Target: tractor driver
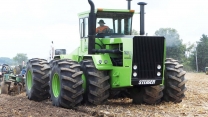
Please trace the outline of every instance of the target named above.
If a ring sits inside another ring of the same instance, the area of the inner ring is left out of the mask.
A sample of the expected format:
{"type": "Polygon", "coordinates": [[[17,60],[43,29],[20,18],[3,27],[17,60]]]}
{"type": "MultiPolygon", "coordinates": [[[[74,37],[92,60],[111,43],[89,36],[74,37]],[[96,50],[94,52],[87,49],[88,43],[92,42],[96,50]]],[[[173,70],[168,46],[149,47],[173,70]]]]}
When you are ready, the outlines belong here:
{"type": "Polygon", "coordinates": [[[99,33],[105,33],[109,32],[110,28],[109,27],[104,25],[106,23],[102,20],[101,19],[98,23],[100,26],[96,28],[96,34],[99,33]]]}

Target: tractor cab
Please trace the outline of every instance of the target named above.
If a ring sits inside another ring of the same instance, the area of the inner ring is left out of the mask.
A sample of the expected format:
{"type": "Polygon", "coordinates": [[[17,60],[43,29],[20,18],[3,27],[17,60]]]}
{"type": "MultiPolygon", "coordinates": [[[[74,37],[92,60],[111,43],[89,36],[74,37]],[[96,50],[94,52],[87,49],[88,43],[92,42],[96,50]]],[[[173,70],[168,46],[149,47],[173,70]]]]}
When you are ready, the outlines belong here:
{"type": "Polygon", "coordinates": [[[48,62],[49,62],[55,59],[60,59],[62,55],[66,55],[66,49],[55,49],[53,45],[53,40],[52,43],[50,44],[52,44],[50,49],[48,62]]]}
{"type": "Polygon", "coordinates": [[[55,49],[55,52],[54,59],[60,59],[61,54],[62,55],[65,55],[66,53],[66,49],[55,49]]]}
{"type": "MultiPolygon", "coordinates": [[[[104,32],[103,36],[120,35],[131,35],[131,27],[132,18],[134,11],[135,10],[111,10],[105,9],[107,10],[99,9],[98,8],[97,17],[97,22],[101,20],[105,21],[105,25],[109,27],[109,31],[105,32],[104,32]]],[[[97,32],[97,37],[102,36],[102,33],[97,32]]],[[[96,27],[99,27],[99,24],[97,23],[96,27]]]]}
{"type": "MultiPolygon", "coordinates": [[[[100,20],[104,21],[104,25],[110,28],[106,31],[102,32],[96,32],[96,38],[102,38],[111,37],[115,38],[116,37],[120,37],[126,35],[131,35],[132,27],[132,19],[134,12],[134,10],[118,9],[106,9],[98,8],[96,11],[96,22],[92,22],[95,23],[96,23],[96,28],[98,28],[100,26],[99,23],[100,20]]],[[[84,38],[88,37],[88,16],[85,15],[89,15],[89,12],[79,13],[80,35],[81,36],[79,37],[84,38]]]]}

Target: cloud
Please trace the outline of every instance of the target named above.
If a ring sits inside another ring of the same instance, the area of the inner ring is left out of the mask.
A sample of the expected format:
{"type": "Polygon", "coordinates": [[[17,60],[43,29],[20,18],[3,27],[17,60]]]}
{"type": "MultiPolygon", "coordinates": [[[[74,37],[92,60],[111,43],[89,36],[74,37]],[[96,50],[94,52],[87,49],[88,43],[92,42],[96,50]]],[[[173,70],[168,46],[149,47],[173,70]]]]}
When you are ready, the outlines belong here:
{"type": "Polygon", "coordinates": [[[66,48],[69,52],[70,50],[72,51],[78,46],[80,42],[79,31],[79,27],[76,25],[65,24],[59,23],[61,24],[57,24],[42,28],[41,30],[41,34],[44,35],[44,39],[45,37],[48,41],[49,42],[53,41],[55,46],[55,48],[66,48]]]}

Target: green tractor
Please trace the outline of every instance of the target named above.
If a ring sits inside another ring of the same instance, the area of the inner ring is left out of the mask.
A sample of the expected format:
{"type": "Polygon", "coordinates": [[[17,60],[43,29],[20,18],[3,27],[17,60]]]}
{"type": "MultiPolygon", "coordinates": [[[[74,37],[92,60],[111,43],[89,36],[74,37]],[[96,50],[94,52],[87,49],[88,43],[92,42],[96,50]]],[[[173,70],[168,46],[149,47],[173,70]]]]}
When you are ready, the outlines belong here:
{"type": "Polygon", "coordinates": [[[52,62],[52,60],[60,59],[60,55],[65,55],[66,53],[66,49],[55,49],[53,45],[53,41],[52,41],[51,45],[52,43],[50,51],[49,60],[47,61],[52,62]]]}
{"type": "Polygon", "coordinates": [[[205,74],[208,75],[208,67],[205,67],[205,74]]]}
{"type": "Polygon", "coordinates": [[[184,77],[186,73],[183,69],[183,65],[180,64],[175,60],[171,58],[166,58],[166,51],[165,38],[161,36],[144,36],[144,6],[147,3],[139,2],[140,8],[140,35],[138,36],[131,35],[132,27],[132,18],[135,13],[134,10],[126,9],[121,10],[115,9],[95,9],[94,4],[91,0],[87,0],[92,8],[89,12],[84,12],[79,14],[80,37],[80,46],[70,54],[60,55],[58,59],[52,61],[50,66],[47,60],[36,58],[30,59],[27,64],[26,83],[26,94],[28,99],[38,101],[50,98],[54,106],[69,108],[72,108],[81,104],[88,104],[97,105],[102,104],[110,98],[124,97],[128,97],[132,99],[134,104],[158,104],[163,100],[178,103],[185,97],[184,93],[186,89],[185,85],[186,81],[184,77]],[[102,19],[108,24],[109,30],[103,33],[96,33],[96,23],[102,19]]]}
{"type": "Polygon", "coordinates": [[[0,94],[5,94],[14,95],[12,96],[19,94],[24,91],[23,88],[24,90],[25,78],[25,72],[26,72],[21,66],[21,70],[18,65],[13,69],[8,65],[6,64],[2,64],[4,65],[0,66],[0,71],[1,69],[0,74],[1,72],[0,79],[0,94]],[[20,70],[22,71],[18,73],[18,75],[15,69],[18,68],[19,72],[20,70]]]}

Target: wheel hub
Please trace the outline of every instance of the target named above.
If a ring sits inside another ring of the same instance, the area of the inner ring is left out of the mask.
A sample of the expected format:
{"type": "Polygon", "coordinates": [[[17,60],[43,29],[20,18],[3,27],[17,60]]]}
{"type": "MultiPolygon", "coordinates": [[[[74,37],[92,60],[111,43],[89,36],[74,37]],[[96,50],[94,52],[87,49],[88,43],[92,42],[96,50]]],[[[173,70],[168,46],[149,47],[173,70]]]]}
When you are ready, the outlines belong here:
{"type": "Polygon", "coordinates": [[[30,70],[27,72],[26,82],[27,84],[27,89],[30,90],[31,90],[32,86],[32,74],[30,70]]]}
{"type": "Polygon", "coordinates": [[[53,76],[52,81],[52,90],[54,97],[56,97],[57,98],[60,94],[60,81],[59,76],[56,72],[53,76]]]}

